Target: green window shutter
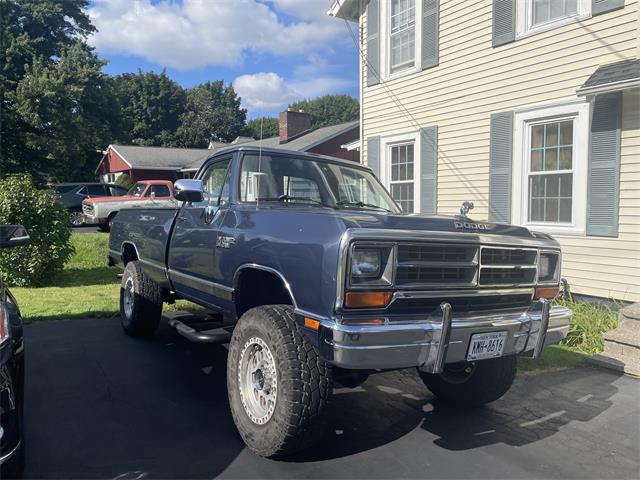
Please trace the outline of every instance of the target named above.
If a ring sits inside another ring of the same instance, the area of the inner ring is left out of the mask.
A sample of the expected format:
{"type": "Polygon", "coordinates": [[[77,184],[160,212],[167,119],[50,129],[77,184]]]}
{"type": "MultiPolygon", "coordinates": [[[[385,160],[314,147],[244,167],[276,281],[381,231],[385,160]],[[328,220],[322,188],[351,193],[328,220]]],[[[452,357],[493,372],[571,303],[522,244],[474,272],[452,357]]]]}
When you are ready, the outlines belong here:
{"type": "Polygon", "coordinates": [[[420,129],[420,160],[421,170],[420,181],[421,188],[420,213],[436,215],[437,209],[437,180],[438,146],[438,126],[433,126],[420,129]]]}
{"type": "Polygon", "coordinates": [[[437,66],[439,62],[439,0],[423,0],[422,44],[422,69],[431,68],[437,66]]]}
{"type": "Polygon", "coordinates": [[[592,14],[593,16],[604,13],[614,10],[619,9],[624,7],[624,0],[592,0],[592,14]]]}
{"type": "Polygon", "coordinates": [[[493,0],[493,13],[492,36],[492,45],[495,47],[515,41],[516,17],[516,0],[493,0]]]}
{"type": "Polygon", "coordinates": [[[367,87],[378,84],[380,80],[380,9],[379,0],[371,0],[367,8],[367,29],[366,76],[367,87]]]}
{"type": "Polygon", "coordinates": [[[618,233],[618,218],[619,196],[622,95],[620,91],[596,96],[592,104],[589,146],[588,189],[586,235],[616,237],[618,233]]]}
{"type": "Polygon", "coordinates": [[[489,185],[489,221],[503,223],[511,223],[511,183],[513,140],[513,129],[514,117],[513,112],[503,112],[490,115],[490,144],[489,185]]]}
{"type": "Polygon", "coordinates": [[[373,172],[377,178],[380,178],[380,136],[374,136],[367,139],[367,164],[373,171],[373,172]]]}

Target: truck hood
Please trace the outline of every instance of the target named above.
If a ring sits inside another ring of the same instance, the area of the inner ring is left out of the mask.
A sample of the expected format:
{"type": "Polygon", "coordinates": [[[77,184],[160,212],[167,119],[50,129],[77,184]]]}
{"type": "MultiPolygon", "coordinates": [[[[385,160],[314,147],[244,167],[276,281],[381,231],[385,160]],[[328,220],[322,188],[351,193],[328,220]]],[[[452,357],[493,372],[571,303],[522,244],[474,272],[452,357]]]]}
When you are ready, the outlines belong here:
{"type": "Polygon", "coordinates": [[[360,228],[429,231],[460,233],[478,233],[490,235],[506,235],[531,239],[552,239],[548,234],[533,232],[524,227],[483,221],[467,217],[455,216],[435,216],[416,214],[394,214],[383,212],[344,210],[332,213],[341,218],[347,228],[360,228]]]}

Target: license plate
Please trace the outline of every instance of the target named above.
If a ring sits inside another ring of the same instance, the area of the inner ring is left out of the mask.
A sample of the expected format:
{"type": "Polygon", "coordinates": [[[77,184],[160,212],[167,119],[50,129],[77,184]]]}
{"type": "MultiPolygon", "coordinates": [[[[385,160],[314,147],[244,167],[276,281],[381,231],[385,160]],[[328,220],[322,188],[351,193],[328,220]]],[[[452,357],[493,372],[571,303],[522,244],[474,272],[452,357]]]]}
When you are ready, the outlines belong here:
{"type": "Polygon", "coordinates": [[[489,358],[493,358],[502,356],[507,336],[507,332],[492,332],[490,333],[482,333],[472,335],[467,356],[467,361],[474,361],[489,358]]]}

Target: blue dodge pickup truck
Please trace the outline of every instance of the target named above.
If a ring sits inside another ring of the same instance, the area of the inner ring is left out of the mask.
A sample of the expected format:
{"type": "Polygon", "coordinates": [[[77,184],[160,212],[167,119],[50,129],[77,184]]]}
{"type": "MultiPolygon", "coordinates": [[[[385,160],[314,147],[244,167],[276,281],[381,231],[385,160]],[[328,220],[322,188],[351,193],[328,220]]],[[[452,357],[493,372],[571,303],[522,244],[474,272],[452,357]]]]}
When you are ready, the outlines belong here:
{"type": "Polygon", "coordinates": [[[110,234],[109,263],[124,265],[120,300],[122,325],[127,335],[151,336],[159,325],[163,303],[183,298],[219,313],[223,329],[205,329],[173,319],[169,324],[191,341],[229,344],[227,379],[229,400],[234,422],[247,445],[257,454],[269,457],[286,455],[309,446],[321,434],[334,380],[350,387],[363,382],[369,374],[389,369],[416,368],[427,388],[442,400],[468,408],[497,400],[509,390],[516,373],[516,355],[539,356],[544,345],[559,342],[567,333],[572,311],[550,303],[559,291],[561,255],[558,243],[549,236],[516,226],[474,221],[467,217],[468,204],[459,216],[445,217],[404,214],[368,167],[332,158],[275,149],[237,147],[211,155],[192,180],[177,180],[174,197],[181,202],[180,208],[123,210],[116,217],[110,234]]]}

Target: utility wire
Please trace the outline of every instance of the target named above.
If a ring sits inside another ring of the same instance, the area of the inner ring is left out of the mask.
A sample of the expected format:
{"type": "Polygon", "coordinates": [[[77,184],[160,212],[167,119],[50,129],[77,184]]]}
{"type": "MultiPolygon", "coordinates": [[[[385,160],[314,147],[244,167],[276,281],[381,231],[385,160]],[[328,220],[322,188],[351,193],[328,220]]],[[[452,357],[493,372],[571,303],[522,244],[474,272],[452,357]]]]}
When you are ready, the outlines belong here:
{"type": "MultiPolygon", "coordinates": [[[[345,25],[365,67],[373,73],[378,80],[380,86],[384,89],[388,96],[401,113],[419,132],[422,128],[419,123],[398,97],[393,92],[382,78],[376,68],[372,66],[361,48],[360,43],[349,22],[343,18],[345,25]]],[[[473,184],[459,167],[452,161],[448,157],[440,147],[430,139],[425,136],[424,137],[431,145],[435,147],[438,153],[438,158],[442,158],[445,162],[461,179],[464,185],[481,200],[485,202],[490,213],[497,213],[491,206],[487,197],[473,184]]],[[[363,129],[361,129],[361,134],[363,133],[363,129]]]]}

